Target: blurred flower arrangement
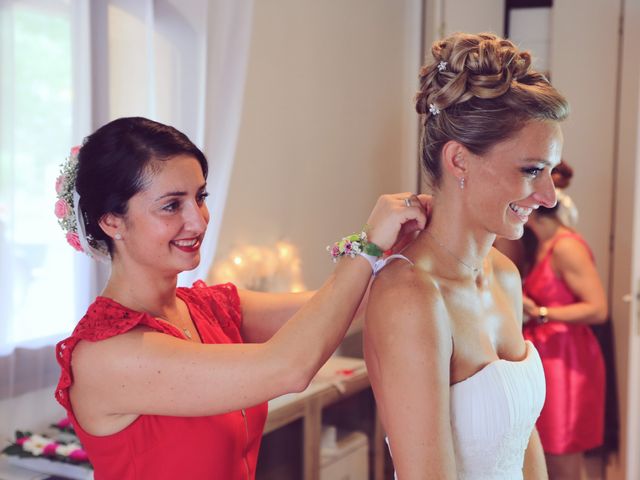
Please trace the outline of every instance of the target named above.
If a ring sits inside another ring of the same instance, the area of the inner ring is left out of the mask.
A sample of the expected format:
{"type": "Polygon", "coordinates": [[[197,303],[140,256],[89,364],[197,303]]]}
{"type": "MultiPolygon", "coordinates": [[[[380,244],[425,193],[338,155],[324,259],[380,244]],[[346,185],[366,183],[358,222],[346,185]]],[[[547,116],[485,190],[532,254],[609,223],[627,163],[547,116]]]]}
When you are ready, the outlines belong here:
{"type": "Polygon", "coordinates": [[[301,263],[297,248],[289,242],[281,241],[272,246],[244,245],[236,248],[225,258],[215,263],[207,280],[211,284],[231,282],[240,288],[256,291],[271,292],[297,292],[304,291],[305,287],[302,280],[301,263]]]}
{"type": "Polygon", "coordinates": [[[30,432],[16,431],[15,440],[1,451],[9,458],[10,463],[27,468],[48,473],[71,473],[70,478],[84,478],[93,469],[86,452],[82,447],[69,420],[65,418],[59,422],[50,426],[55,430],[53,434],[34,434],[30,432]],[[74,470],[65,470],[53,465],[62,465],[66,464],[68,468],[81,467],[84,473],[80,476],[73,475],[74,470]],[[38,459],[41,463],[35,463],[38,459]]]}

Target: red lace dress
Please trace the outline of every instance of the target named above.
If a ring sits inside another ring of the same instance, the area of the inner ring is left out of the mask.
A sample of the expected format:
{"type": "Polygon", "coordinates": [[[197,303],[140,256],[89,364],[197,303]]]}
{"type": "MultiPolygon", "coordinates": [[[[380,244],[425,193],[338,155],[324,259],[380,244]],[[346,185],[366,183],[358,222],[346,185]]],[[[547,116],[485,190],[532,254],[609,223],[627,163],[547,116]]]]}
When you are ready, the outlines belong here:
{"type": "MultiPolygon", "coordinates": [[[[605,394],[605,370],[603,358],[598,342],[589,325],[552,321],[542,324],[530,320],[524,327],[524,337],[533,342],[541,357],[546,379],[546,401],[536,425],[539,432],[544,452],[552,454],[563,454],[581,452],[601,445],[603,441],[605,394]]],[[[537,263],[524,280],[523,293],[541,306],[553,307],[572,304],[578,300],[562,279],[557,276],[552,267],[551,260],[554,247],[561,238],[574,237],[590,251],[583,239],[576,232],[558,236],[542,260],[537,263]]]]}
{"type": "MultiPolygon", "coordinates": [[[[182,417],[151,415],[142,415],[120,432],[106,436],[94,436],[84,431],[75,419],[69,397],[69,388],[73,382],[71,363],[73,349],[80,340],[99,341],[128,331],[138,325],[144,325],[160,332],[180,338],[185,338],[178,329],[147,314],[131,310],[108,298],[98,297],[78,324],[71,336],[57,344],[57,358],[62,370],[55,397],[66,409],[80,439],[94,467],[96,480],[174,480],[178,479],[201,480],[245,480],[254,478],[258,452],[267,411],[266,403],[241,411],[206,417],[182,417]]],[[[236,287],[230,284],[208,287],[202,282],[196,282],[192,288],[177,288],[177,296],[186,303],[203,343],[214,344],[243,342],[240,333],[241,317],[240,302],[236,287]]]]}

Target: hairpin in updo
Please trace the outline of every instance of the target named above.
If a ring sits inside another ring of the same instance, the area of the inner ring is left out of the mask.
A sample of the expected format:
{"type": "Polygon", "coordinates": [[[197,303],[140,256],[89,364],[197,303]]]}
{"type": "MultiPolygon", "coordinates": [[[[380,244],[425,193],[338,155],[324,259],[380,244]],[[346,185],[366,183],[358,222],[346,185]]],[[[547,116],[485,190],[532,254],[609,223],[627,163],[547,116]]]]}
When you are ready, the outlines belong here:
{"type": "Polygon", "coordinates": [[[440,61],[437,66],[438,71],[441,72],[445,71],[447,67],[447,62],[445,61],[440,61]]]}
{"type": "Polygon", "coordinates": [[[434,116],[439,115],[441,110],[433,103],[429,104],[429,110],[430,114],[434,116]]]}

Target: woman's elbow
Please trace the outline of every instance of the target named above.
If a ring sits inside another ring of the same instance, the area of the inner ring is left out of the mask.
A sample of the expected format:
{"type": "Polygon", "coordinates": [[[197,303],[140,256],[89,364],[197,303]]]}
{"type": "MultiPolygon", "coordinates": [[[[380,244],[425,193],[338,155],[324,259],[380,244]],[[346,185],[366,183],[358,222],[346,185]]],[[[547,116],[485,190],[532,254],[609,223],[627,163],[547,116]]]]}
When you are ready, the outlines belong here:
{"type": "Polygon", "coordinates": [[[599,305],[594,308],[594,311],[591,317],[591,321],[588,323],[597,325],[604,324],[608,319],[608,308],[606,304],[602,304],[604,305],[599,305]]]}
{"type": "Polygon", "coordinates": [[[607,322],[609,313],[607,305],[605,305],[598,309],[598,311],[596,317],[596,324],[603,324],[607,322]]]}
{"type": "Polygon", "coordinates": [[[298,374],[294,380],[291,385],[292,387],[292,393],[298,393],[302,392],[308,388],[310,384],[313,379],[314,375],[310,374],[298,374]]]}
{"type": "Polygon", "coordinates": [[[317,370],[307,365],[305,361],[299,362],[282,362],[279,375],[278,376],[282,381],[282,385],[283,393],[298,393],[304,391],[310,384],[317,370]]]}

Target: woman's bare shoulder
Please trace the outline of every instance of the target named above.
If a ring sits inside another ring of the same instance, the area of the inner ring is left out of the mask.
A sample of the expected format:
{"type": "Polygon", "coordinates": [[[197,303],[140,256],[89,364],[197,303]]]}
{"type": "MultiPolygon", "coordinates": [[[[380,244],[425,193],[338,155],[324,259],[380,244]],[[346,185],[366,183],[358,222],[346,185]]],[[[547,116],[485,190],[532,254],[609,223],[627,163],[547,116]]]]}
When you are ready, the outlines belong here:
{"type": "Polygon", "coordinates": [[[566,236],[559,239],[555,244],[552,251],[552,256],[554,264],[562,265],[566,264],[570,265],[575,263],[590,262],[592,261],[591,252],[584,242],[578,239],[574,236],[566,236]]]}
{"type": "Polygon", "coordinates": [[[367,308],[365,323],[365,335],[375,342],[385,342],[392,337],[407,344],[424,343],[440,344],[443,340],[450,345],[451,331],[447,309],[436,279],[428,273],[405,262],[397,261],[387,267],[377,276],[372,285],[367,308]]]}
{"type": "Polygon", "coordinates": [[[515,291],[520,292],[521,290],[521,279],[520,274],[515,264],[504,254],[495,248],[491,248],[488,258],[492,269],[493,274],[501,287],[511,292],[515,291]]]}
{"type": "Polygon", "coordinates": [[[494,271],[495,272],[501,274],[513,275],[515,274],[519,275],[518,270],[516,266],[512,260],[506,255],[496,248],[494,246],[490,251],[488,257],[494,271]]]}

